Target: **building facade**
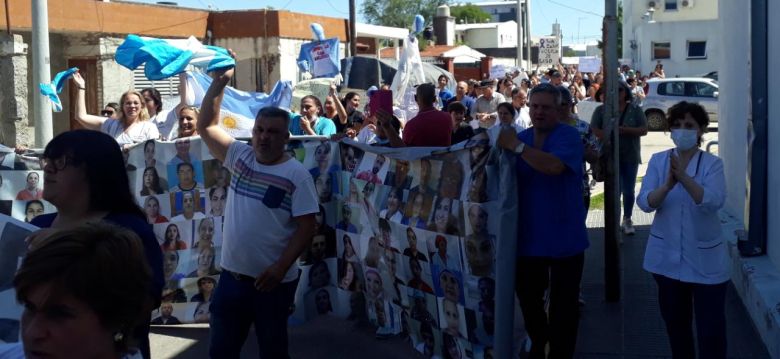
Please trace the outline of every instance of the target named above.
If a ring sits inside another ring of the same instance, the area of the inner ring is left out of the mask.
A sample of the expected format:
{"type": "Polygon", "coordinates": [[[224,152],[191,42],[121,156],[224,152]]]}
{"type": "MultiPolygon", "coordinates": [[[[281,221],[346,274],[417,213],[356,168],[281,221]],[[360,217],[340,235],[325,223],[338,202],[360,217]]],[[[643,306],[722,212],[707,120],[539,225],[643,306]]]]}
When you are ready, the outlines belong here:
{"type": "Polygon", "coordinates": [[[623,0],[623,51],[622,58],[630,59],[636,68],[644,73],[650,73],[657,62],[662,63],[667,77],[680,76],[699,76],[719,69],[721,48],[720,43],[718,0],[623,0]]]}

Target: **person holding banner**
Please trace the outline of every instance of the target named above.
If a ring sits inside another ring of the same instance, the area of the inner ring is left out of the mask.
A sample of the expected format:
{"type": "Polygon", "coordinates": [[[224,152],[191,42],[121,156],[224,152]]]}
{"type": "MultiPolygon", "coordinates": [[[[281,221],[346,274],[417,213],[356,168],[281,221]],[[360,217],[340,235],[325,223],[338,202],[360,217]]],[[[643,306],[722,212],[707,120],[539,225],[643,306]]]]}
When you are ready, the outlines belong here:
{"type": "Polygon", "coordinates": [[[160,134],[156,125],[149,121],[150,117],[146,107],[143,95],[137,91],[131,90],[124,93],[120,99],[121,109],[116,119],[86,114],[85,90],[86,92],[85,81],[78,71],[72,77],[73,82],[78,86],[75,108],[76,119],[84,128],[103,132],[114,138],[123,149],[127,149],[130,145],[152,139],[158,139],[160,134]]]}
{"type": "Polygon", "coordinates": [[[550,346],[549,358],[571,358],[574,353],[577,337],[579,314],[579,292],[584,260],[584,251],[589,245],[584,218],[585,210],[582,200],[582,174],[583,146],[578,131],[573,127],[559,122],[561,99],[560,91],[552,84],[540,84],[530,91],[530,114],[533,127],[518,134],[511,128],[503,129],[496,144],[504,150],[514,153],[517,159],[518,217],[518,237],[516,290],[532,345],[530,358],[544,358],[546,345],[550,346]],[[545,309],[545,292],[549,288],[549,314],[545,309]]]}
{"type": "Polygon", "coordinates": [[[315,214],[319,211],[317,196],[312,176],[300,163],[284,151],[289,139],[289,115],[287,111],[273,107],[262,108],[258,113],[253,127],[251,144],[236,140],[219,126],[219,115],[225,88],[234,76],[234,68],[217,70],[203,100],[198,122],[198,131],[213,156],[224,164],[234,176],[229,189],[223,225],[223,242],[221,254],[221,273],[211,302],[209,355],[213,358],[239,358],[244,341],[253,322],[260,356],[264,358],[288,358],[287,322],[298,285],[298,267],[293,265],[310,243],[315,231],[315,214]]]}
{"type": "Polygon", "coordinates": [[[316,136],[330,136],[336,133],[336,126],[331,119],[319,115],[323,112],[321,101],[315,95],[307,95],[301,99],[300,106],[301,114],[290,114],[290,125],[289,130],[292,135],[299,136],[305,135],[316,136]]]}
{"type": "MultiPolygon", "coordinates": [[[[46,186],[43,199],[53,204],[57,208],[57,213],[41,215],[33,219],[31,223],[41,228],[65,229],[86,223],[102,221],[112,223],[135,232],[141,239],[144,247],[145,257],[135,259],[150,266],[153,273],[153,285],[149,288],[148,297],[155,307],[159,304],[164,283],[163,274],[162,251],[144,212],[137,204],[131,192],[122,154],[114,139],[103,133],[90,130],[75,130],[62,133],[50,141],[44,150],[41,162],[46,186]]],[[[149,357],[148,324],[150,319],[147,314],[144,324],[134,328],[133,337],[140,342],[140,348],[145,357],[149,357]]],[[[44,230],[32,235],[33,239],[44,235],[49,231],[44,230]]]]}

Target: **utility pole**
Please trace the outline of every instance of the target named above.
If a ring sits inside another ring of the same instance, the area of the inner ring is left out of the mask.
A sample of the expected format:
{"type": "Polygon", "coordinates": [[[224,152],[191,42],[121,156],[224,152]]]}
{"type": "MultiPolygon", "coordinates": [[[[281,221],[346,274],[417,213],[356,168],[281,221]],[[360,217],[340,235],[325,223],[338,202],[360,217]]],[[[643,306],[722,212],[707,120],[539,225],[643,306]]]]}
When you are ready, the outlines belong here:
{"type": "Polygon", "coordinates": [[[526,71],[530,70],[532,66],[532,56],[531,49],[532,45],[531,30],[531,20],[530,16],[531,6],[531,0],[525,0],[525,9],[524,13],[525,19],[525,23],[526,47],[527,61],[528,67],[526,71]]]}
{"type": "Polygon", "coordinates": [[[523,0],[517,0],[516,11],[517,32],[516,51],[517,58],[516,61],[516,66],[519,68],[523,68],[523,59],[522,55],[523,49],[523,34],[525,30],[522,25],[523,25],[523,0]]]}
{"type": "MultiPolygon", "coordinates": [[[[35,89],[41,83],[51,83],[49,41],[47,0],[32,0],[32,40],[33,48],[32,52],[33,62],[33,83],[35,89]]],[[[31,91],[33,97],[34,107],[34,113],[33,111],[35,130],[35,147],[42,148],[53,138],[52,113],[51,106],[48,99],[39,94],[38,91],[31,91]]]]}
{"type": "Polygon", "coordinates": [[[10,36],[11,34],[10,12],[8,1],[9,0],[4,0],[5,12],[7,29],[6,30],[8,35],[10,36]]]}
{"type": "Polygon", "coordinates": [[[617,28],[617,0],[605,0],[605,13],[603,25],[603,56],[604,82],[606,86],[605,113],[604,117],[607,122],[606,131],[608,138],[606,147],[608,159],[607,174],[605,181],[605,247],[604,251],[605,265],[605,296],[607,301],[615,302],[620,300],[621,292],[620,260],[619,243],[620,236],[619,225],[620,215],[619,186],[619,124],[618,87],[617,28]]]}
{"type": "Polygon", "coordinates": [[[356,0],[349,0],[349,39],[350,43],[349,52],[349,56],[353,57],[357,55],[356,26],[356,0]]]}

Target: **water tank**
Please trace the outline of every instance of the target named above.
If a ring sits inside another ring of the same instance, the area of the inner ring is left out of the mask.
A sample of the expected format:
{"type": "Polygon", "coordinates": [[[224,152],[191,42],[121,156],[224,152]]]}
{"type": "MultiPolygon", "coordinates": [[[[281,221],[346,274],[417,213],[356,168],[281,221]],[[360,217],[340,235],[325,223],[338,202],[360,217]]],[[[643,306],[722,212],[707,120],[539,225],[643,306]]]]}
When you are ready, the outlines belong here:
{"type": "Polygon", "coordinates": [[[436,10],[436,17],[450,17],[450,7],[445,4],[438,6],[436,10]]]}

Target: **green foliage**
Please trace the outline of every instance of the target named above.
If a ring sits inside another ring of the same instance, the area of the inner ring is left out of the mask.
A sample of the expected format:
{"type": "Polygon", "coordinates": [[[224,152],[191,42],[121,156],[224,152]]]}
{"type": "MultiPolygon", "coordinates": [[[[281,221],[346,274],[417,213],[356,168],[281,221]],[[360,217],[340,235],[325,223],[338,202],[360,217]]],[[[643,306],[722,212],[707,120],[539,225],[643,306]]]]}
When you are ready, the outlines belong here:
{"type": "Polygon", "coordinates": [[[572,57],[576,56],[576,54],[574,50],[570,48],[566,48],[563,52],[562,56],[568,57],[572,57]]]}
{"type": "Polygon", "coordinates": [[[448,4],[450,0],[365,0],[362,5],[361,12],[367,21],[372,24],[386,26],[405,28],[412,28],[415,15],[420,14],[425,18],[427,24],[432,24],[433,19],[437,7],[443,4],[448,4]]]}
{"type": "Polygon", "coordinates": [[[452,7],[451,10],[451,16],[456,17],[456,23],[480,23],[489,22],[491,18],[490,14],[487,13],[477,6],[472,4],[465,4],[467,5],[452,7]]]}

